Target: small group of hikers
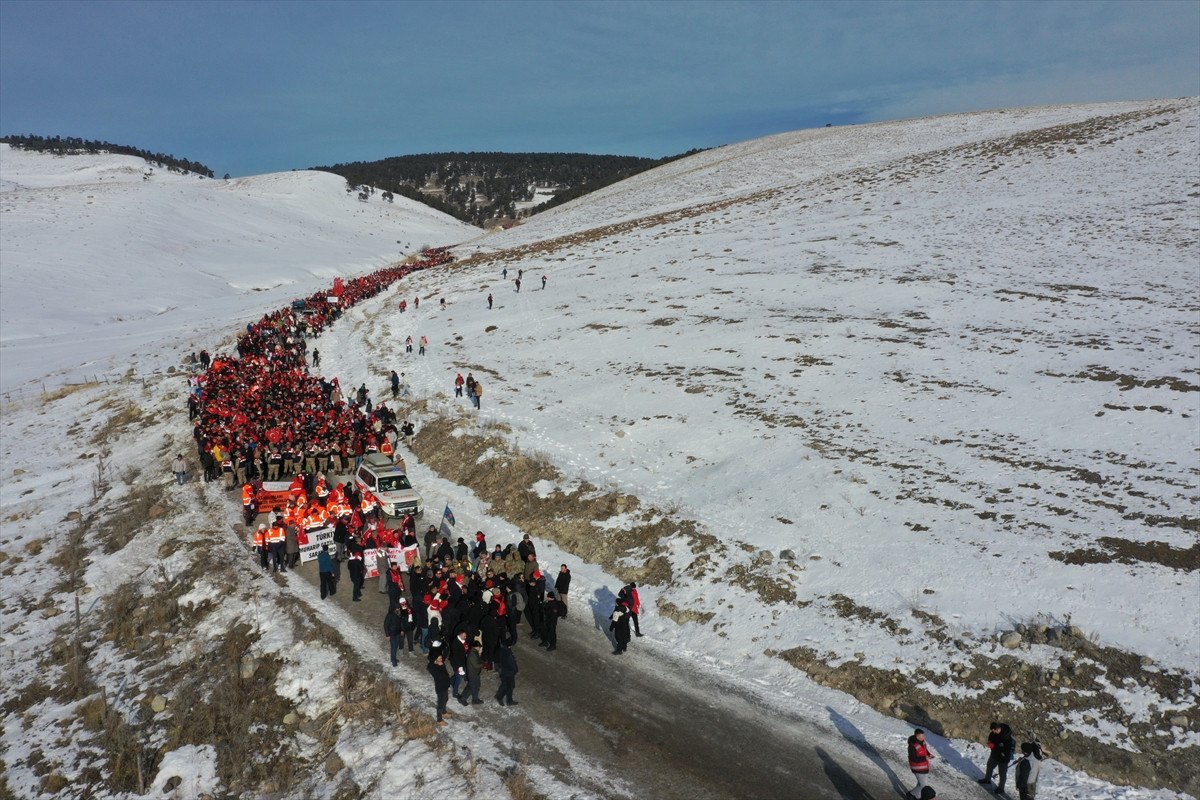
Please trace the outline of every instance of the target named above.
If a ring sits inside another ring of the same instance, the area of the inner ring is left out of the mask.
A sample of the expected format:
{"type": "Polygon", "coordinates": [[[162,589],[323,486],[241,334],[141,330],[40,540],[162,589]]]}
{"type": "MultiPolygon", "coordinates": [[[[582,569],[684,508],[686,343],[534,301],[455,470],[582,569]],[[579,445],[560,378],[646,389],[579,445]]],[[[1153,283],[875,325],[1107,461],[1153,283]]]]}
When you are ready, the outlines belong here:
{"type": "MultiPolygon", "coordinates": [[[[983,777],[978,780],[978,784],[990,787],[995,773],[997,780],[994,793],[999,796],[1006,796],[1005,785],[1009,767],[1015,765],[1015,783],[1019,800],[1034,800],[1044,758],[1040,744],[1036,739],[1020,744],[1020,757],[1013,761],[1017,746],[1009,725],[998,721],[991,721],[986,743],[990,752],[983,777]]],[[[930,751],[923,729],[917,728],[908,739],[908,757],[910,768],[917,780],[917,786],[906,794],[907,800],[931,800],[937,797],[936,791],[929,785],[930,763],[935,757],[930,751]]]]}
{"type": "Polygon", "coordinates": [[[454,382],[456,397],[464,397],[464,389],[467,397],[476,409],[481,409],[481,399],[483,395],[483,385],[469,372],[465,379],[461,373],[457,373],[454,382]]]}

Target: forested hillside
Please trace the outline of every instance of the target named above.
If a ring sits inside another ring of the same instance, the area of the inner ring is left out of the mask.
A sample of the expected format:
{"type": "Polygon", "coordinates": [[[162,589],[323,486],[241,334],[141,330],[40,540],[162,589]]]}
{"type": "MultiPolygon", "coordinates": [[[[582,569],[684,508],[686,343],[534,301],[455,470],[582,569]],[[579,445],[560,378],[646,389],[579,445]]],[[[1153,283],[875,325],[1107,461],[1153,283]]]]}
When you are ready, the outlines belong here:
{"type": "Polygon", "coordinates": [[[174,156],[125,145],[119,145],[99,140],[86,140],[79,137],[45,136],[29,134],[0,137],[0,142],[6,143],[15,148],[37,152],[46,152],[58,155],[67,155],[88,153],[93,154],[103,152],[140,157],[151,163],[166,169],[184,172],[191,172],[211,178],[215,175],[210,168],[203,164],[174,156]]]}
{"type": "Polygon", "coordinates": [[[349,191],[370,191],[359,187],[373,187],[415,199],[472,224],[481,225],[500,220],[510,220],[554,206],[698,150],[685,154],[659,159],[623,156],[570,153],[466,153],[458,152],[397,156],[375,161],[312,167],[346,177],[349,191]],[[532,205],[536,192],[538,196],[552,196],[544,202],[532,205]]]}

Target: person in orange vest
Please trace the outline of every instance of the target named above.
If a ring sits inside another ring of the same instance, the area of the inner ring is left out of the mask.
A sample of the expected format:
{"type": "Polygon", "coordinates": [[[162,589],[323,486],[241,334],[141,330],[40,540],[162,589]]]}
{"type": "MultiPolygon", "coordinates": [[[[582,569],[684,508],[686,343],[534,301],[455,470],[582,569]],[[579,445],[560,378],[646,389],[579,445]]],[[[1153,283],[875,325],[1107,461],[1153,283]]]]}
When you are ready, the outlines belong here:
{"type": "Polygon", "coordinates": [[[258,552],[260,559],[260,565],[264,572],[269,570],[269,555],[267,537],[267,525],[263,523],[258,526],[253,535],[252,541],[254,549],[258,552]]]}
{"type": "Polygon", "coordinates": [[[289,499],[281,512],[281,514],[285,524],[291,524],[294,522],[296,514],[296,505],[293,499],[289,499]]]}
{"type": "Polygon", "coordinates": [[[267,532],[268,548],[270,552],[272,561],[272,571],[286,572],[287,567],[285,557],[286,530],[282,522],[277,520],[267,532]]]}
{"type": "Polygon", "coordinates": [[[242,488],[242,500],[245,525],[249,526],[253,524],[258,512],[256,493],[254,487],[251,483],[245,483],[242,488]]]}
{"type": "Polygon", "coordinates": [[[379,446],[379,452],[391,458],[394,456],[394,448],[390,441],[386,437],[379,446]]]}
{"type": "Polygon", "coordinates": [[[326,525],[328,521],[328,512],[323,506],[313,504],[310,508],[308,519],[305,528],[312,529],[322,527],[326,525]]]}

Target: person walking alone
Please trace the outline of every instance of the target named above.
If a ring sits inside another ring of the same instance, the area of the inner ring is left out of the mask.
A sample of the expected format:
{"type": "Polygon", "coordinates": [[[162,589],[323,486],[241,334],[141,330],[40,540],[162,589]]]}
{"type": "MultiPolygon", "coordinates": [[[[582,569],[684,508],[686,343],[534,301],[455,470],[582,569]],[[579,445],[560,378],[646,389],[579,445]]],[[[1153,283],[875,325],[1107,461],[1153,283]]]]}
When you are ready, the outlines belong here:
{"type": "Polygon", "coordinates": [[[429,341],[426,335],[422,335],[419,340],[419,355],[424,356],[429,343],[429,341]]]}
{"type": "Polygon", "coordinates": [[[487,297],[487,302],[488,308],[490,311],[493,307],[494,297],[490,292],[487,297]]]}
{"type": "Polygon", "coordinates": [[[917,781],[916,787],[908,793],[909,797],[920,798],[924,790],[927,786],[931,760],[936,757],[929,752],[923,729],[917,727],[908,739],[908,757],[910,768],[917,781]]]}
{"type": "Polygon", "coordinates": [[[444,727],[448,724],[443,718],[451,715],[447,708],[449,698],[451,681],[445,663],[444,657],[438,649],[431,653],[432,657],[427,664],[427,670],[433,679],[436,696],[436,724],[440,727],[444,727]]]}
{"type": "Polygon", "coordinates": [[[544,274],[541,278],[541,285],[542,291],[546,289],[547,280],[547,276],[544,274]]]}
{"type": "Polygon", "coordinates": [[[184,485],[187,480],[187,463],[182,453],[179,453],[173,462],[172,469],[178,485],[184,485]]]}

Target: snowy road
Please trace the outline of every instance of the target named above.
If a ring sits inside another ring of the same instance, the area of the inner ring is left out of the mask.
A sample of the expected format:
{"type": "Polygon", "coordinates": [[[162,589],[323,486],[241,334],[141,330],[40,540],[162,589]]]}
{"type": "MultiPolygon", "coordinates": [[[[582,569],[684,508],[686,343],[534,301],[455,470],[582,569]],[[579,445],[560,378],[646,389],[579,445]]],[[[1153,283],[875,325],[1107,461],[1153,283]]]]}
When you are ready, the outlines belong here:
{"type": "MultiPolygon", "coordinates": [[[[859,799],[896,797],[911,780],[907,772],[900,776],[867,744],[863,749],[807,720],[781,714],[740,693],[735,686],[717,684],[683,665],[647,652],[635,637],[626,656],[615,657],[601,627],[606,610],[597,599],[574,597],[571,615],[559,625],[559,648],[551,654],[531,644],[524,623],[515,650],[520,668],[516,691],[519,709],[500,709],[490,697],[498,684],[494,674],[485,674],[481,694],[486,705],[465,708],[450,701],[455,716],[447,733],[468,747],[472,737],[502,736],[514,742],[514,755],[551,771],[557,779],[588,796],[627,796],[667,798],[859,799]]],[[[377,640],[379,661],[387,665],[386,643],[380,634],[386,603],[369,580],[361,603],[352,603],[350,583],[344,574],[334,601],[358,623],[365,640],[377,640]]],[[[418,696],[428,696],[431,714],[433,695],[419,650],[416,657],[403,657],[396,675],[418,696]]],[[[309,585],[301,590],[316,593],[315,561],[297,570],[309,585]]],[[[836,729],[849,731],[850,722],[831,713],[836,729]]]]}

